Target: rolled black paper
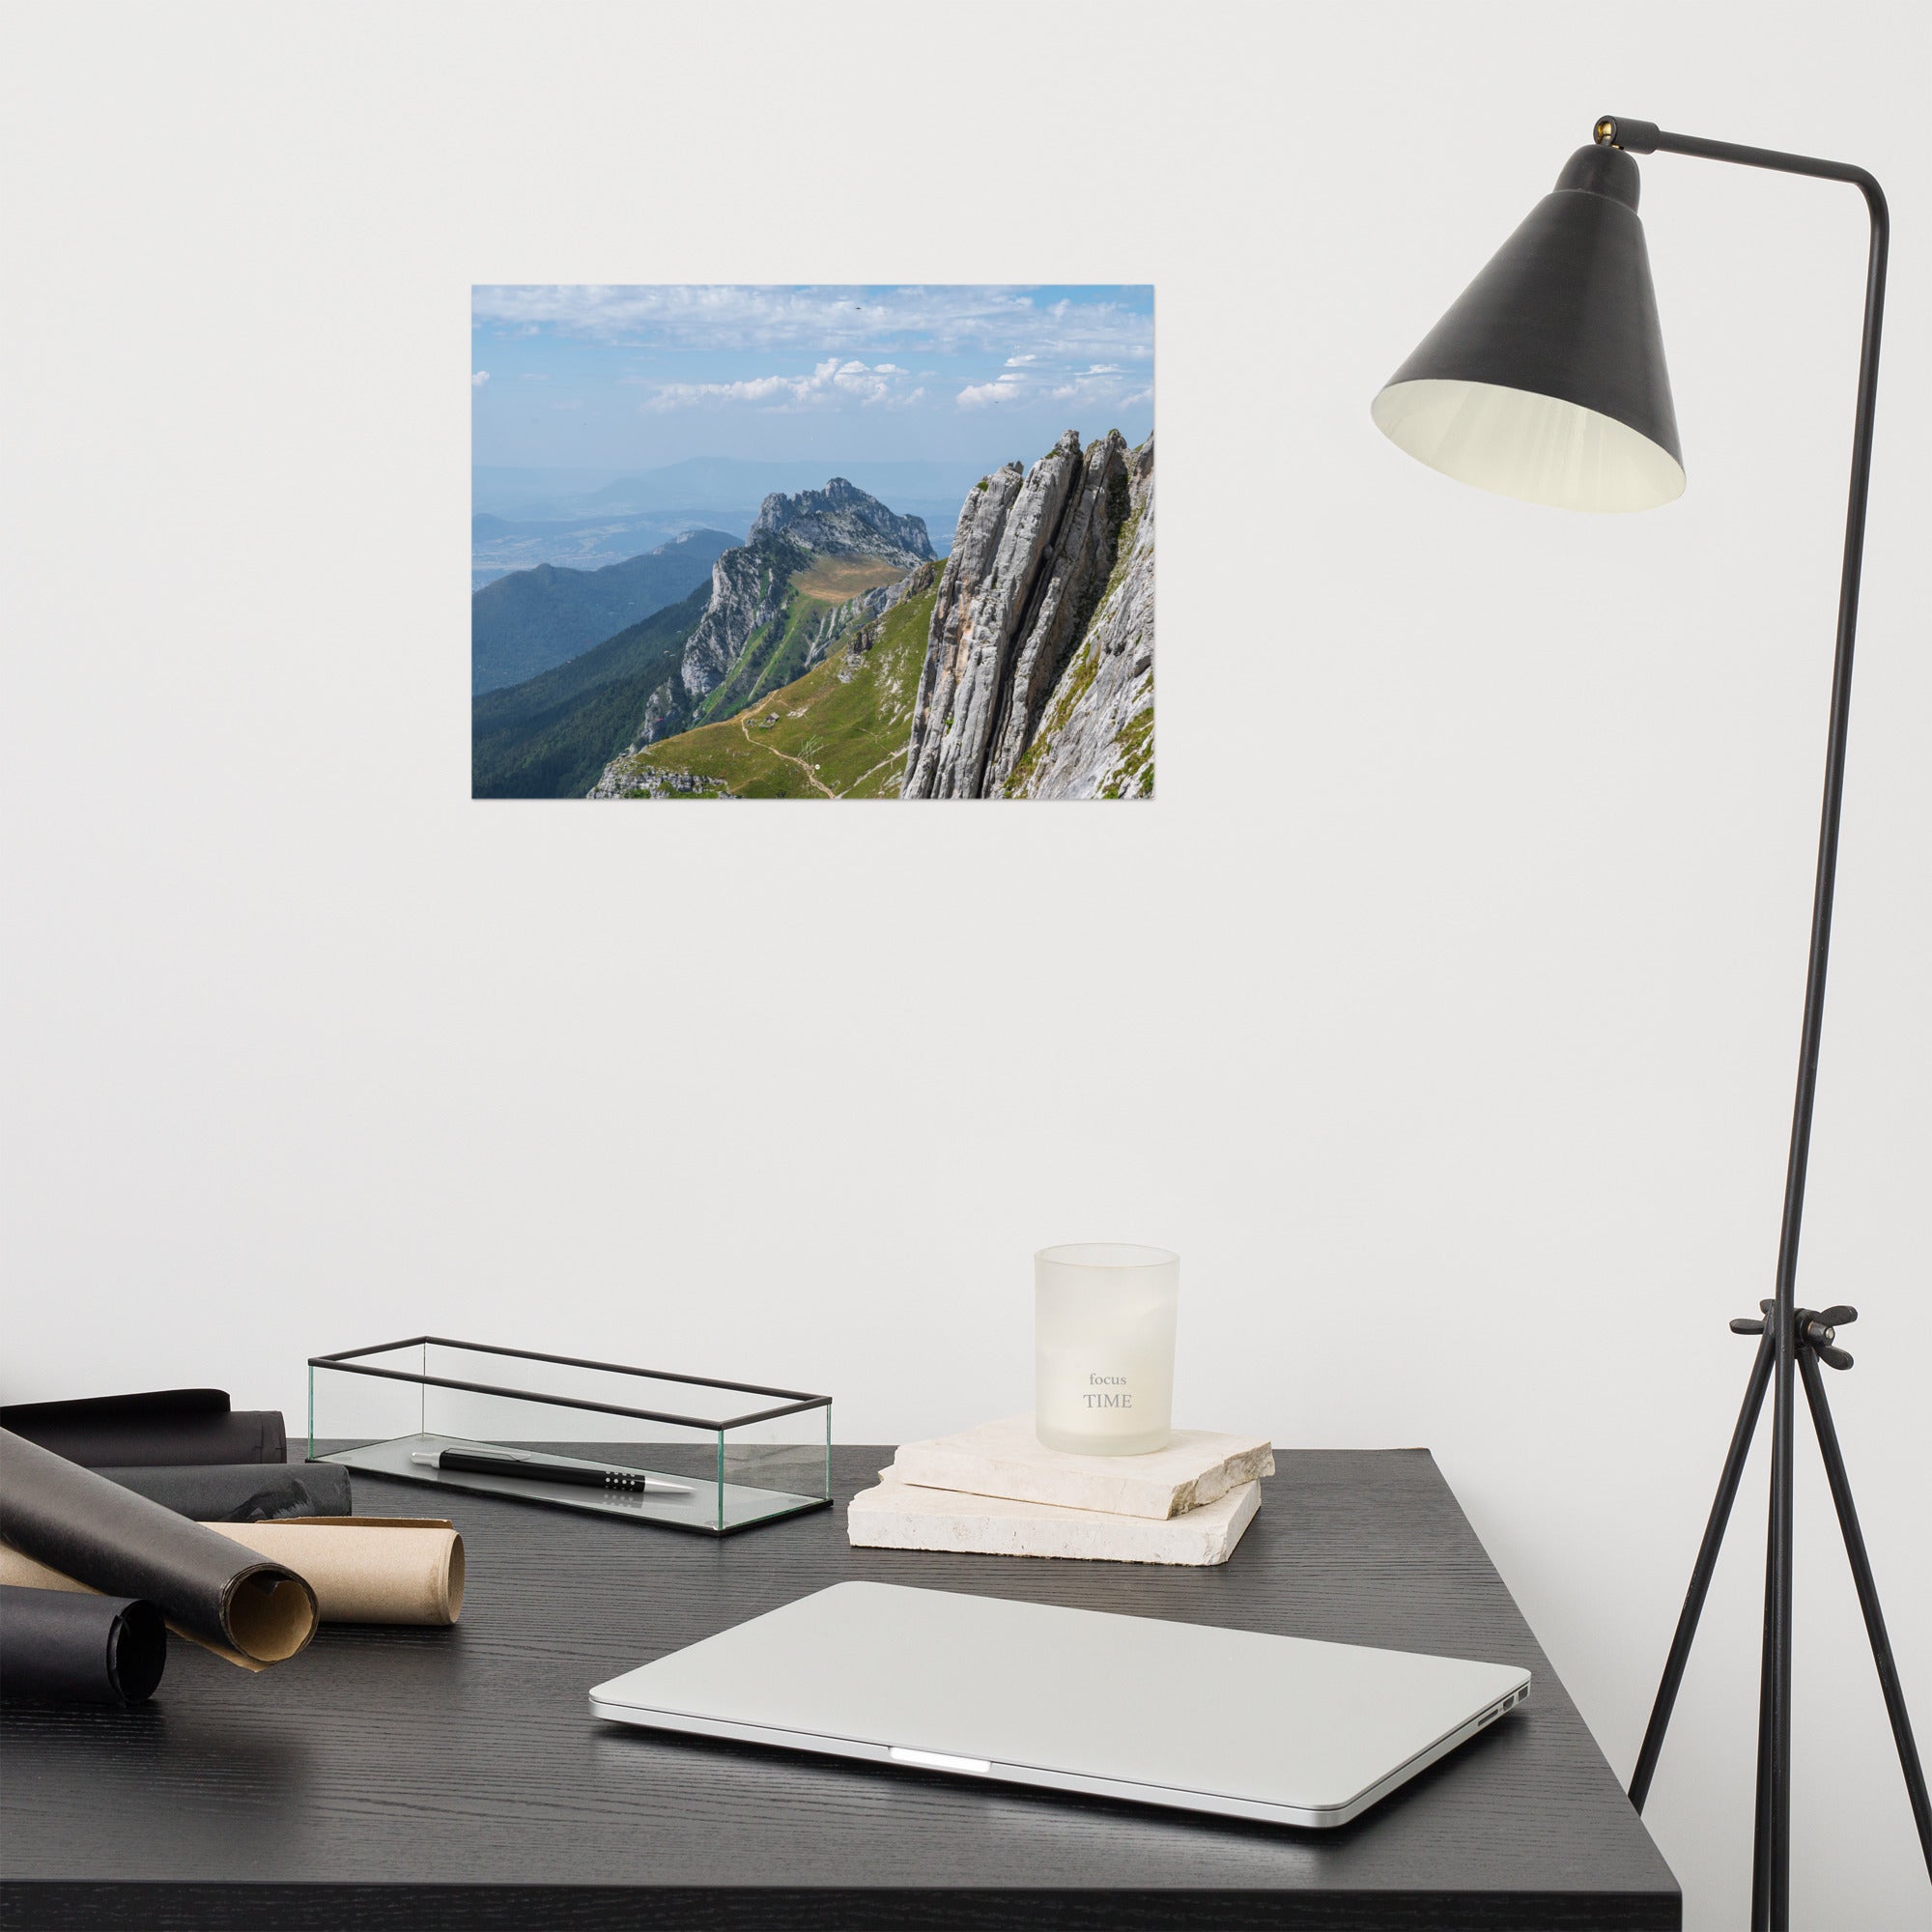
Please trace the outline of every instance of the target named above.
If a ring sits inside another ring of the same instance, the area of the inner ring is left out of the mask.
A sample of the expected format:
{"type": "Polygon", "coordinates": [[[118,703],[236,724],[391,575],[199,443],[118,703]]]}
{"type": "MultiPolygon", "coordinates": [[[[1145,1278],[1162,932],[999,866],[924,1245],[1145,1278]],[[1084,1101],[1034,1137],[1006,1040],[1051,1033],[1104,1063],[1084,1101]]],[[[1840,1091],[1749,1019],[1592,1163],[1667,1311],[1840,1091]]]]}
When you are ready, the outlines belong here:
{"type": "Polygon", "coordinates": [[[286,1428],[280,1411],[233,1411],[227,1392],[213,1389],[181,1389],[0,1406],[0,1427],[88,1467],[284,1463],[287,1455],[286,1428]]]}
{"type": "Polygon", "coordinates": [[[24,1556],[106,1596],[147,1598],[184,1634],[223,1651],[253,1667],[281,1661],[306,1646],[317,1624],[316,1599],[308,1583],[286,1567],[261,1558],[244,1547],[6,1430],[0,1430],[0,1538],[24,1556]]]}
{"type": "Polygon", "coordinates": [[[97,1473],[181,1515],[202,1522],[227,1521],[245,1522],[313,1517],[336,1517],[353,1515],[349,1470],[338,1463],[266,1464],[102,1467],[97,1473]]]}
{"type": "Polygon", "coordinates": [[[0,1697],[130,1705],[149,1699],[161,1679],[167,1656],[167,1631],[158,1607],[147,1601],[55,1590],[0,1586],[0,1697]]]}

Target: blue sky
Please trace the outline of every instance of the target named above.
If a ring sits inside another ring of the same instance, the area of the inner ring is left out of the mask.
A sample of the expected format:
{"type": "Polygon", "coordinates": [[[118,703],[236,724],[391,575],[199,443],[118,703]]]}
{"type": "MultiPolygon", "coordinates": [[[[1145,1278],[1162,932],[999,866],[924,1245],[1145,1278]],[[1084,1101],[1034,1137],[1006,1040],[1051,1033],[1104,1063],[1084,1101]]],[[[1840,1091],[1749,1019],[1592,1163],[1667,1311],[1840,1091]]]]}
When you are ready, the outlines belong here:
{"type": "Polygon", "coordinates": [[[572,469],[641,469],[696,457],[956,460],[988,467],[1013,456],[1031,463],[1069,427],[1089,440],[1117,426],[1134,443],[1152,429],[1153,292],[1151,286],[1020,286],[506,285],[472,290],[472,459],[476,464],[572,469]]]}

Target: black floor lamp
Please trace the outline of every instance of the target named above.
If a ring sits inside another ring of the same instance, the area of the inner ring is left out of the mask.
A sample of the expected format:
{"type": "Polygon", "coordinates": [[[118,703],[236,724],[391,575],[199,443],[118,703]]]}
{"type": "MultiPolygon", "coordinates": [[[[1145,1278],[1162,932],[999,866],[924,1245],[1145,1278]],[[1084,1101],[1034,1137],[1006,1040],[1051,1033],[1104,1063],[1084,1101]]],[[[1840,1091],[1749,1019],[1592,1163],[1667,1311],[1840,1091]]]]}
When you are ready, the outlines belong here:
{"type": "Polygon", "coordinates": [[[1654,124],[1605,116],[1546,196],[1374,400],[1374,420],[1402,449],[1449,475],[1511,497],[1577,510],[1625,511],[1656,507],[1681,495],[1685,478],[1638,204],[1639,170],[1632,155],[1666,152],[1850,184],[1861,190],[1870,214],[1870,250],[1801,1054],[1774,1297],[1732,1329],[1760,1336],[1753,1369],[1630,1789],[1634,1804],[1643,1806],[1767,1389],[1776,1391],[1759,1728],[1752,1926],[1755,1932],[1785,1932],[1789,1922],[1794,1389],[1802,1379],[1852,1568],[1928,1870],[1932,1872],[1932,1810],[1818,1365],[1850,1368],[1834,1331],[1857,1317],[1848,1306],[1816,1311],[1796,1306],[1795,1284],[1826,981],[1889,239],[1887,204],[1875,178],[1856,166],[1661,131],[1654,124]]]}

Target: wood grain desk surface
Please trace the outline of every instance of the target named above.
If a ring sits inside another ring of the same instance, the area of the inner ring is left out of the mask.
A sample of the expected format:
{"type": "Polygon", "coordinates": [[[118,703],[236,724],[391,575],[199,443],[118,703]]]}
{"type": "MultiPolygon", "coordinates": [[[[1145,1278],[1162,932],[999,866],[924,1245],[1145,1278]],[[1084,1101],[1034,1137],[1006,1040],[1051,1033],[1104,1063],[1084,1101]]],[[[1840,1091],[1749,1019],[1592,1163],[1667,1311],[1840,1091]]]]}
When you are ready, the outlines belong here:
{"type": "MultiPolygon", "coordinates": [[[[580,1932],[608,1927],[913,1932],[1043,1926],[1111,1932],[1307,1927],[1441,1932],[1459,1928],[1678,1928],[1680,1892],[1427,1451],[1281,1452],[1259,1517],[1228,1566],[1206,1570],[850,1549],[841,1506],[891,1456],[884,1448],[835,1450],[836,1508],[718,1542],[469,1495],[441,1495],[469,1549],[463,1623],[451,1631],[329,1627],[293,1662],[252,1677],[177,1639],[156,1702],[130,1712],[10,1705],[0,1717],[0,1926],[431,1932],[442,1926],[580,1932]],[[590,1685],[808,1592],[852,1577],[1506,1662],[1534,1671],[1533,1700],[1346,1828],[1321,1833],[1236,1823],[599,1724],[585,1711],[590,1685]]],[[[355,1475],[357,1514],[411,1515],[430,1507],[424,1489],[355,1475]]]]}

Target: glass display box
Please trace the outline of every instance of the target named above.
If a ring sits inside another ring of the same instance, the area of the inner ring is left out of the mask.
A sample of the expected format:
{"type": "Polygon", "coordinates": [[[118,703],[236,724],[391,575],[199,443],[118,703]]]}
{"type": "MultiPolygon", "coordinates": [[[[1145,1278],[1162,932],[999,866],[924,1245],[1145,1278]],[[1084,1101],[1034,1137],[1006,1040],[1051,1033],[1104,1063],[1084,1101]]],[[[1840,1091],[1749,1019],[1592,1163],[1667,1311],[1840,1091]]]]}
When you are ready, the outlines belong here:
{"type": "Polygon", "coordinates": [[[309,1359],[308,1460],[448,1490],[484,1493],[716,1536],[830,1505],[831,1397],[425,1336],[309,1359]]]}

